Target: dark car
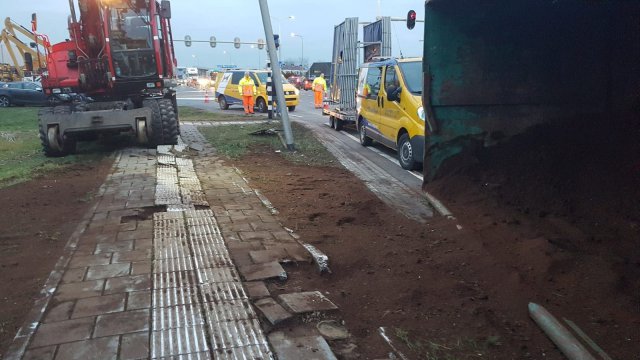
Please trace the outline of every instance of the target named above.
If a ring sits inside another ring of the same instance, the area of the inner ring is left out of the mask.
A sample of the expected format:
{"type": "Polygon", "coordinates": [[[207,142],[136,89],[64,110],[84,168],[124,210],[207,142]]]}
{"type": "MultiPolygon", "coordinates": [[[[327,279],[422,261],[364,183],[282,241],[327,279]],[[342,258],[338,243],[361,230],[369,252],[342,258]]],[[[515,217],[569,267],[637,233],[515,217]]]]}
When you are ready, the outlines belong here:
{"type": "Polygon", "coordinates": [[[40,84],[33,82],[11,82],[0,85],[0,107],[8,107],[12,105],[47,105],[47,97],[44,93],[40,84]]]}

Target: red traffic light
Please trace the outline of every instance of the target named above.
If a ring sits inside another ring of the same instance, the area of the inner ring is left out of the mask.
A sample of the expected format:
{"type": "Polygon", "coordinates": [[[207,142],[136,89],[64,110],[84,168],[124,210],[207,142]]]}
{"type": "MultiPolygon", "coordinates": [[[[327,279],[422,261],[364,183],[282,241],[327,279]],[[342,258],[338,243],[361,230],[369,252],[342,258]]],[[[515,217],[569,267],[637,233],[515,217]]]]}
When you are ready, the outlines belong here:
{"type": "Polygon", "coordinates": [[[410,10],[407,15],[407,27],[409,30],[414,29],[417,16],[416,12],[414,10],[410,10]]]}

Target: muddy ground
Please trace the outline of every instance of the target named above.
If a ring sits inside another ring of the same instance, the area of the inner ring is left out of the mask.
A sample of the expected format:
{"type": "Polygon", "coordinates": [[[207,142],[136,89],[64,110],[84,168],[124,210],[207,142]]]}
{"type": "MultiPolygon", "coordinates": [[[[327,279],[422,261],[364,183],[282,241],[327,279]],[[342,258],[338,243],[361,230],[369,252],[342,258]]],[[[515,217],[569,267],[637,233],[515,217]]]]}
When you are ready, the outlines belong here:
{"type": "Polygon", "coordinates": [[[409,358],[441,358],[542,359],[560,359],[564,358],[528,316],[527,306],[530,301],[542,305],[558,317],[573,320],[615,359],[640,359],[640,264],[639,199],[640,169],[633,143],[614,136],[593,143],[590,129],[583,125],[577,133],[583,141],[574,141],[577,127],[565,129],[537,129],[512,143],[480,153],[475,165],[451,173],[428,185],[427,189],[446,203],[456,216],[456,220],[436,218],[424,225],[408,220],[382,203],[347,171],[337,168],[311,168],[291,165],[269,151],[258,150],[236,163],[280,211],[281,221],[330,256],[331,275],[318,276],[311,265],[287,269],[292,275],[287,283],[270,286],[272,291],[283,292],[320,289],[335,301],[364,358],[383,358],[388,351],[377,332],[380,326],[388,327],[409,358]],[[555,135],[542,142],[540,137],[550,131],[555,135]]]}
{"type": "Polygon", "coordinates": [[[94,196],[105,179],[111,167],[112,159],[106,159],[92,164],[74,165],[28,182],[0,189],[0,360],[3,356],[34,303],[34,298],[40,291],[63,251],[65,245],[78,224],[94,201],[94,196]]]}
{"type": "MultiPolygon", "coordinates": [[[[343,319],[354,338],[333,344],[337,350],[355,342],[363,359],[385,358],[388,350],[376,330],[384,325],[410,359],[458,358],[463,359],[560,359],[564,358],[527,315],[527,304],[532,301],[544,306],[557,316],[573,320],[615,359],[640,359],[640,273],[638,203],[640,168],[633,148],[611,146],[612,139],[603,139],[604,145],[588,141],[567,144],[561,135],[546,142],[528,142],[527,138],[480,154],[475,165],[449,174],[426,187],[450,207],[457,219],[434,218],[425,225],[409,220],[377,199],[361,182],[343,168],[294,166],[269,149],[258,148],[250,155],[233,163],[246,173],[253,187],[260,189],[279,210],[282,223],[329,255],[332,274],[319,276],[312,265],[288,266],[289,282],[268,284],[274,293],[308,290],[323,290],[341,309],[335,316],[343,319]],[[591,150],[603,147],[610,149],[601,153],[591,150]],[[590,161],[573,161],[585,157],[590,161]]],[[[0,355],[5,351],[71,234],[92,202],[91,197],[105,178],[110,166],[108,161],[0,190],[3,205],[0,227],[0,355]]]]}

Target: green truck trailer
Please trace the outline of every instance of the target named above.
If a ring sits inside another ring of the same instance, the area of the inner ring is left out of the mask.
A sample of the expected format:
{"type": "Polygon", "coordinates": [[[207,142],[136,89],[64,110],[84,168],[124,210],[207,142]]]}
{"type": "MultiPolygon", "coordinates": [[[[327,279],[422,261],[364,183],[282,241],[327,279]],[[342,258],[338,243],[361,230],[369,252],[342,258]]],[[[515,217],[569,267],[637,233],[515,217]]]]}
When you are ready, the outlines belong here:
{"type": "Polygon", "coordinates": [[[423,101],[426,113],[425,159],[424,164],[425,182],[437,177],[445,164],[485,147],[503,142],[537,125],[582,116],[600,116],[602,120],[602,135],[607,136],[607,129],[624,116],[638,114],[640,107],[640,1],[570,0],[427,0],[425,4],[423,71],[423,101]]]}

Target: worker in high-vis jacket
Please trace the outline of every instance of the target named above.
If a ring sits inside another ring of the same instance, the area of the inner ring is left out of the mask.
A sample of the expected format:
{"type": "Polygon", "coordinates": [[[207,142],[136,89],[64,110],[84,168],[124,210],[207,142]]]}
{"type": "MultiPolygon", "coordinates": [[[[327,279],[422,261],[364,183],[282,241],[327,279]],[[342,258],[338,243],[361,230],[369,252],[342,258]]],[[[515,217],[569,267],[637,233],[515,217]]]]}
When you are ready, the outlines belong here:
{"type": "Polygon", "coordinates": [[[246,114],[254,114],[254,99],[257,90],[255,84],[253,80],[250,76],[250,72],[245,72],[244,77],[240,81],[238,85],[238,91],[242,96],[243,106],[246,114]]]}
{"type": "Polygon", "coordinates": [[[313,82],[312,86],[314,93],[314,102],[315,108],[322,108],[322,104],[323,98],[327,88],[326,82],[324,78],[323,72],[320,76],[315,78],[313,82]]]}

